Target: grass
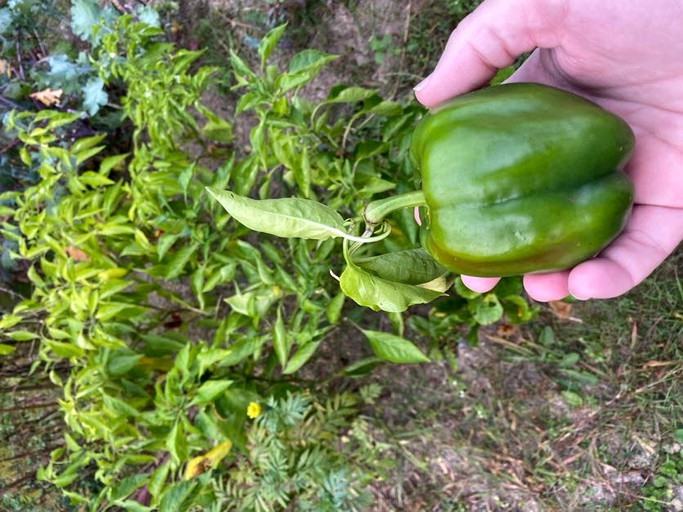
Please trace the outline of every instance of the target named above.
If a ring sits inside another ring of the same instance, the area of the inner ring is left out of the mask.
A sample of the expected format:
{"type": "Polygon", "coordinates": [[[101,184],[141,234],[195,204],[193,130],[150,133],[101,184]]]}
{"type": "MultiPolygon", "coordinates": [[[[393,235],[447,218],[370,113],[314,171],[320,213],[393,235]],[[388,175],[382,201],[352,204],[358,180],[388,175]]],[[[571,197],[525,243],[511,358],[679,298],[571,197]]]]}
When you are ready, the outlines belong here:
{"type": "Polygon", "coordinates": [[[673,510],[673,500],[683,492],[683,458],[680,451],[683,432],[682,346],[683,324],[680,316],[683,302],[676,270],[682,266],[683,254],[679,251],[643,284],[621,299],[575,304],[559,313],[547,306],[537,320],[514,331],[502,327],[483,333],[478,347],[458,346],[458,371],[453,374],[445,362],[412,369],[399,377],[393,369],[377,379],[391,383],[382,418],[402,446],[397,452],[402,470],[377,493],[385,500],[381,510],[673,510]]]}

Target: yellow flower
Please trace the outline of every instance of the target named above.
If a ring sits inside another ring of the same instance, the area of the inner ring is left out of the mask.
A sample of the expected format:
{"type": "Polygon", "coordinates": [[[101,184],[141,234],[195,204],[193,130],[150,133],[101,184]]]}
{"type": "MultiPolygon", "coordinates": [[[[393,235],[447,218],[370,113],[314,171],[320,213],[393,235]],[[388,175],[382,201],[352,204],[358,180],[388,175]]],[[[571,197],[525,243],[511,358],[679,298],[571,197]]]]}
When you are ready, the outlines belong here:
{"type": "Polygon", "coordinates": [[[252,419],[254,419],[258,417],[261,413],[262,409],[260,404],[256,402],[250,402],[247,409],[247,416],[252,419]]]}

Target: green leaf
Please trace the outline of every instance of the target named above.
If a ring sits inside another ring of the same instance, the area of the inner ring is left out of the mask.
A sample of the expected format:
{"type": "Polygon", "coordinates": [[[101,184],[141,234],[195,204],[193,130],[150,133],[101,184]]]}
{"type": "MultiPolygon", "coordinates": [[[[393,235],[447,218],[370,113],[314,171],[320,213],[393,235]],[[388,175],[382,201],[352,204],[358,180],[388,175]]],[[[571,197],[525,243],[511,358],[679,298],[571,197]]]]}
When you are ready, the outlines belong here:
{"type": "Polygon", "coordinates": [[[584,402],[582,397],[576,393],[569,390],[565,390],[560,393],[570,407],[577,408],[583,406],[584,402]]]}
{"type": "Polygon", "coordinates": [[[14,17],[11,10],[6,7],[2,7],[4,8],[0,8],[0,33],[4,33],[9,29],[12,24],[14,17]]]}
{"type": "Polygon", "coordinates": [[[108,96],[104,89],[104,83],[102,79],[98,78],[92,78],[84,85],[82,90],[83,96],[83,106],[87,112],[91,117],[97,114],[101,107],[106,106],[109,100],[108,96]]]}
{"type": "Polygon", "coordinates": [[[116,501],[115,504],[120,508],[129,512],[152,512],[153,509],[140,503],[136,501],[130,500],[125,500],[121,501],[116,501]]]}
{"type": "Polygon", "coordinates": [[[221,359],[219,366],[231,366],[239,363],[256,352],[261,348],[268,338],[267,336],[258,336],[260,337],[243,338],[230,346],[230,350],[225,357],[221,359]]]}
{"type": "Polygon", "coordinates": [[[205,137],[209,140],[224,143],[228,143],[232,141],[234,137],[233,132],[233,127],[231,123],[215,114],[207,108],[198,105],[197,107],[203,116],[207,118],[207,123],[203,126],[202,131],[205,137]]]}
{"type": "MultiPolygon", "coordinates": [[[[20,315],[4,315],[0,320],[0,330],[10,328],[16,325],[21,322],[22,318],[20,315]]],[[[32,265],[29,270],[30,275],[32,270],[35,274],[35,269],[32,265]]],[[[32,279],[33,283],[35,281],[32,279]]]]}
{"type": "Polygon", "coordinates": [[[327,54],[313,49],[306,49],[294,56],[290,62],[288,72],[281,75],[278,80],[278,85],[281,92],[286,92],[303,85],[315,78],[325,65],[329,62],[337,58],[336,56],[327,54]]]}
{"type": "Polygon", "coordinates": [[[182,422],[177,419],[167,436],[166,441],[166,447],[172,458],[172,459],[177,466],[187,459],[188,455],[188,450],[187,439],[185,435],[182,422]]]}
{"type": "Polygon", "coordinates": [[[474,320],[481,325],[489,325],[498,321],[503,317],[504,310],[497,296],[493,293],[489,293],[476,300],[470,302],[469,306],[472,311],[474,320]]]}
{"type": "Polygon", "coordinates": [[[429,358],[425,355],[411,342],[401,337],[388,333],[378,331],[362,330],[368,341],[373,351],[379,358],[395,363],[415,363],[430,362],[429,358]]]}
{"type": "Polygon", "coordinates": [[[255,74],[244,61],[235,52],[231,50],[230,55],[231,66],[237,80],[238,84],[245,85],[255,78],[255,74]]]}
{"type": "Polygon", "coordinates": [[[116,318],[118,320],[129,319],[145,313],[146,309],[140,306],[128,303],[110,302],[100,302],[95,315],[96,319],[102,322],[105,322],[116,318]]]}
{"type": "Polygon", "coordinates": [[[350,87],[333,89],[328,96],[328,97],[324,102],[325,104],[340,103],[353,103],[362,101],[377,95],[377,90],[363,88],[363,87],[352,86],[350,87]]]}
{"type": "Polygon", "coordinates": [[[221,417],[215,413],[215,410],[209,408],[199,412],[195,418],[194,424],[204,435],[208,439],[220,442],[230,439],[230,431],[227,429],[228,423],[221,419],[221,417]]]}
{"type": "Polygon", "coordinates": [[[389,100],[384,100],[365,111],[365,112],[378,115],[389,116],[394,116],[399,114],[402,112],[402,108],[399,103],[389,100]]]}
{"type": "Polygon", "coordinates": [[[90,40],[93,30],[97,24],[102,14],[102,9],[99,4],[98,0],[73,0],[71,10],[72,19],[71,20],[71,28],[75,34],[84,40],[90,40]]]}
{"type": "Polygon", "coordinates": [[[533,319],[537,313],[539,309],[530,306],[528,302],[520,295],[510,295],[504,297],[502,301],[506,316],[509,322],[513,324],[525,323],[533,319]]]}
{"type": "Polygon", "coordinates": [[[570,352],[572,353],[565,354],[559,362],[557,363],[560,368],[568,368],[573,366],[577,364],[580,360],[580,355],[575,352],[570,352]]]}
{"type": "Polygon", "coordinates": [[[308,150],[305,145],[300,151],[301,155],[298,165],[295,165],[293,171],[294,177],[301,195],[307,198],[310,196],[311,180],[311,167],[308,150]]]}
{"type": "Polygon", "coordinates": [[[213,402],[219,396],[223,393],[232,385],[233,381],[229,380],[210,380],[205,382],[198,388],[197,393],[190,403],[190,405],[198,405],[202,406],[213,402]]]}
{"type": "Polygon", "coordinates": [[[375,311],[398,312],[405,311],[410,305],[428,303],[442,296],[443,293],[418,286],[410,285],[383,279],[349,263],[344,270],[340,278],[340,284],[342,291],[359,305],[369,307],[375,311]]]}
{"type": "Polygon", "coordinates": [[[454,282],[454,289],[458,295],[466,299],[471,300],[476,298],[482,295],[478,292],[473,291],[466,287],[462,280],[460,276],[457,276],[454,282]]]}
{"type": "Polygon", "coordinates": [[[163,259],[166,254],[180,236],[180,234],[176,233],[164,233],[158,238],[157,243],[156,251],[159,259],[163,259]]]}
{"type": "Polygon", "coordinates": [[[385,152],[389,146],[387,143],[376,141],[370,140],[368,141],[364,141],[358,144],[355,149],[355,160],[358,161],[374,157],[385,152]]]}
{"type": "Polygon", "coordinates": [[[383,359],[376,357],[369,357],[358,360],[352,363],[343,369],[342,373],[347,376],[354,376],[352,377],[364,376],[370,373],[375,368],[383,364],[385,364],[383,359]]]}
{"type": "Polygon", "coordinates": [[[148,490],[152,496],[157,497],[159,496],[164,488],[166,481],[168,477],[170,467],[170,463],[168,460],[152,472],[148,486],[148,490]]]}
{"type": "Polygon", "coordinates": [[[196,164],[193,163],[184,168],[178,175],[178,182],[184,195],[187,194],[188,188],[194,174],[196,164]]]}
{"type": "Polygon", "coordinates": [[[27,341],[39,338],[38,335],[29,331],[21,330],[9,332],[5,334],[15,341],[27,341]]]}
{"type": "Polygon", "coordinates": [[[5,356],[10,354],[14,352],[15,348],[15,346],[0,343],[0,356],[5,356]]]}
{"type": "Polygon", "coordinates": [[[171,337],[153,334],[140,334],[140,335],[144,342],[144,346],[141,350],[148,356],[153,357],[160,357],[174,354],[180,351],[186,344],[171,337]]]}
{"type": "Polygon", "coordinates": [[[678,429],[674,431],[674,435],[673,436],[676,442],[683,443],[683,429],[678,429]]]}
{"type": "Polygon", "coordinates": [[[114,397],[102,392],[102,396],[104,408],[110,412],[112,418],[123,417],[136,417],[140,415],[140,412],[123,400],[114,397]]]}
{"type": "Polygon", "coordinates": [[[148,6],[140,7],[140,4],[136,4],[136,12],[138,17],[141,22],[146,24],[152,27],[160,27],[161,25],[159,12],[155,8],[148,6]]]}
{"type": "Polygon", "coordinates": [[[167,270],[165,276],[166,279],[173,279],[179,277],[184,271],[186,266],[191,259],[193,255],[195,255],[198,249],[198,244],[190,244],[178,250],[171,256],[167,265],[167,270]]]}
{"type": "Polygon", "coordinates": [[[143,356],[142,354],[126,353],[117,353],[112,356],[107,363],[107,369],[110,375],[116,377],[122,376],[134,368],[143,356]]]}
{"type": "Polygon", "coordinates": [[[306,49],[293,56],[288,67],[288,73],[293,74],[314,70],[319,70],[328,62],[337,58],[337,56],[328,54],[314,49],[306,49]]]}
{"type": "Polygon", "coordinates": [[[264,98],[258,94],[254,92],[247,92],[240,97],[235,107],[235,114],[238,115],[242,112],[250,110],[256,107],[260,102],[264,101],[264,98]]]}
{"type": "Polygon", "coordinates": [[[71,343],[61,342],[49,339],[45,339],[44,342],[47,347],[58,357],[63,358],[80,357],[84,355],[84,350],[80,347],[71,343]]]}
{"type": "Polygon", "coordinates": [[[192,497],[195,493],[199,484],[196,478],[175,483],[168,487],[164,493],[159,506],[159,512],[186,512],[192,504],[192,497]]]}
{"type": "Polygon", "coordinates": [[[280,363],[283,367],[286,365],[289,354],[290,347],[288,334],[282,317],[282,313],[280,308],[278,308],[275,324],[273,327],[273,347],[280,363]]]}
{"type": "Polygon", "coordinates": [[[121,154],[109,156],[105,158],[101,161],[99,169],[99,173],[103,175],[108,175],[112,169],[117,169],[122,162],[124,162],[129,155],[128,153],[124,154],[121,154]]]}
{"type": "Polygon", "coordinates": [[[90,186],[94,188],[98,187],[111,185],[115,182],[103,175],[92,171],[87,171],[79,176],[79,180],[82,184],[90,186]]]}
{"type": "Polygon", "coordinates": [[[344,229],[344,219],[334,210],[320,203],[310,200],[299,198],[289,198],[257,200],[239,196],[229,191],[223,191],[207,188],[208,192],[222,205],[224,209],[238,221],[252,230],[286,238],[300,238],[322,240],[334,237],[340,236],[344,229]]]}
{"type": "Polygon", "coordinates": [[[105,134],[98,134],[100,135],[91,136],[78,139],[72,144],[70,149],[71,153],[79,155],[77,163],[81,163],[88,158],[81,158],[80,155],[85,154],[91,150],[94,150],[94,155],[103,150],[105,146],[98,146],[105,138],[105,134]]]}
{"type": "Polygon", "coordinates": [[[327,319],[330,324],[335,325],[338,323],[342,312],[345,300],[345,296],[343,292],[337,294],[331,299],[326,308],[325,314],[327,319]]]}
{"type": "Polygon", "coordinates": [[[197,355],[198,367],[199,365],[198,374],[201,375],[209,368],[219,362],[223,361],[233,352],[229,349],[212,348],[212,349],[202,351],[197,355]]]}
{"type": "Polygon", "coordinates": [[[315,342],[309,342],[304,345],[299,347],[297,351],[287,364],[283,372],[286,375],[294,373],[304,365],[312,356],[320,343],[320,340],[315,342]]]}
{"type": "Polygon", "coordinates": [[[422,248],[417,248],[393,252],[368,258],[354,259],[353,263],[383,279],[394,281],[405,284],[416,285],[427,283],[448,274],[450,272],[441,266],[422,248]]]}
{"type": "Polygon", "coordinates": [[[578,371],[567,368],[563,368],[559,370],[561,374],[583,385],[593,386],[598,384],[599,380],[597,376],[593,374],[583,371],[578,371]]]}
{"type": "Polygon", "coordinates": [[[277,45],[284,34],[288,24],[284,24],[276,27],[266,34],[260,42],[258,48],[258,53],[260,60],[261,69],[265,69],[266,62],[270,55],[277,45]]]}

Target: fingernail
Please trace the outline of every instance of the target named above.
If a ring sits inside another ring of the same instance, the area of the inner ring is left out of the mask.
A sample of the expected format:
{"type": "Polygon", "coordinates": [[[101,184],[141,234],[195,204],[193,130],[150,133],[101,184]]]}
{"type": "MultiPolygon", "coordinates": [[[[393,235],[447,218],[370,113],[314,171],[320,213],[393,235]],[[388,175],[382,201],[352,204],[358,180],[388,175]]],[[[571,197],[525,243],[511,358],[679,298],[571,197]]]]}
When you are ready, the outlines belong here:
{"type": "Polygon", "coordinates": [[[572,293],[571,296],[573,298],[576,300],[581,301],[585,301],[590,300],[591,297],[587,296],[582,296],[582,294],[576,295],[578,294],[572,293]]]}
{"type": "Polygon", "coordinates": [[[419,83],[413,88],[414,92],[419,92],[426,88],[431,77],[431,75],[429,75],[419,83]]]}

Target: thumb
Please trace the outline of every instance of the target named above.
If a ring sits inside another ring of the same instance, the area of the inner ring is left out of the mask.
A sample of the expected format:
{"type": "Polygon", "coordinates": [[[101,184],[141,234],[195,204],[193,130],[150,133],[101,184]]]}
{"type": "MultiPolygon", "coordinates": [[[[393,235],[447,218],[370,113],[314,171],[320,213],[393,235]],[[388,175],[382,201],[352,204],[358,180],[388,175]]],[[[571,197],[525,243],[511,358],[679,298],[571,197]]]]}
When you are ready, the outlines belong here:
{"type": "Polygon", "coordinates": [[[499,69],[511,65],[518,56],[537,47],[553,47],[558,45],[558,29],[566,13],[563,6],[568,3],[556,0],[485,0],[481,5],[461,22],[451,35],[444,51],[434,71],[415,88],[415,95],[422,104],[430,108],[447,99],[485,85],[499,69]]]}

